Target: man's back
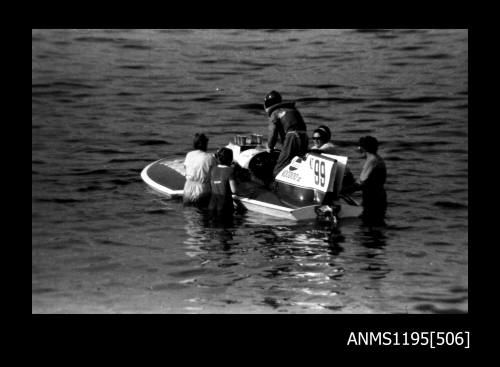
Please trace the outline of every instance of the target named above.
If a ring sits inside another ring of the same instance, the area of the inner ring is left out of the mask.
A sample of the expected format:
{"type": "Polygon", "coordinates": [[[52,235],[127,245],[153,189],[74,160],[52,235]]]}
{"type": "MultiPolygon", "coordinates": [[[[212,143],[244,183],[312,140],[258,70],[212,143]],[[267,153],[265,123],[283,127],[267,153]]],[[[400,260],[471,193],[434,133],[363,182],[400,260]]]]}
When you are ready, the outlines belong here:
{"type": "Polygon", "coordinates": [[[286,133],[293,130],[298,131],[306,131],[306,125],[299,111],[293,105],[289,105],[289,106],[277,109],[273,111],[270,117],[270,122],[273,124],[281,124],[284,133],[286,133]]]}

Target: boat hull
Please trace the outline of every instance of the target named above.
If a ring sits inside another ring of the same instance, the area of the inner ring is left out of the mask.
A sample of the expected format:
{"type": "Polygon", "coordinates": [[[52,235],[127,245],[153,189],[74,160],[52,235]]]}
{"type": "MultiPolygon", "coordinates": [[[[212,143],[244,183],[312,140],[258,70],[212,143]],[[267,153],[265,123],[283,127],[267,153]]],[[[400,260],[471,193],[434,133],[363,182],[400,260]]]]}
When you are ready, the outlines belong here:
{"type": "MultiPolygon", "coordinates": [[[[257,194],[250,197],[246,197],[242,195],[233,195],[233,198],[237,205],[247,210],[267,215],[296,221],[307,220],[313,220],[317,218],[317,209],[322,206],[313,202],[312,197],[298,205],[300,202],[292,202],[286,200],[282,190],[279,197],[274,191],[259,189],[257,194]]],[[[178,166],[173,165],[172,162],[166,159],[161,159],[150,164],[143,169],[141,173],[141,177],[146,184],[158,193],[171,197],[178,197],[182,196],[185,177],[178,166]]],[[[349,203],[342,199],[333,203],[341,207],[336,218],[343,218],[358,217],[362,211],[362,207],[358,205],[352,198],[349,203]]]]}
{"type": "MultiPolygon", "coordinates": [[[[317,209],[322,205],[310,205],[302,207],[293,208],[283,205],[278,205],[256,199],[245,198],[243,197],[233,196],[233,199],[247,210],[257,212],[263,214],[297,221],[306,220],[312,220],[318,218],[317,209]]],[[[334,203],[341,208],[337,214],[337,218],[352,218],[359,217],[362,212],[362,207],[358,205],[351,205],[346,203],[342,200],[334,203]]]]}

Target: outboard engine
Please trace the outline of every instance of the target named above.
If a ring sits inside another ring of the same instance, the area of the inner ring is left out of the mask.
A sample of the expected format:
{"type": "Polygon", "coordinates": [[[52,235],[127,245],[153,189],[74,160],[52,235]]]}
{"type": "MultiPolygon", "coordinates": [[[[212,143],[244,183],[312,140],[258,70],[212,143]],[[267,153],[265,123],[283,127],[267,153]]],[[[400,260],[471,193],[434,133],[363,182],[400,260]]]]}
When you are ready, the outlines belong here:
{"type": "Polygon", "coordinates": [[[276,152],[271,153],[269,152],[265,151],[257,154],[251,159],[248,165],[248,168],[252,175],[263,182],[266,185],[274,179],[273,174],[273,170],[276,164],[278,155],[280,153],[276,152]]]}
{"type": "MultiPolygon", "coordinates": [[[[273,169],[277,160],[277,153],[272,154],[264,149],[253,148],[247,149],[242,152],[236,152],[242,148],[234,145],[227,146],[233,149],[234,162],[242,169],[248,171],[248,179],[254,181],[258,180],[262,184],[266,185],[273,180],[273,169]]],[[[244,176],[243,174],[239,176],[244,176]]]]}

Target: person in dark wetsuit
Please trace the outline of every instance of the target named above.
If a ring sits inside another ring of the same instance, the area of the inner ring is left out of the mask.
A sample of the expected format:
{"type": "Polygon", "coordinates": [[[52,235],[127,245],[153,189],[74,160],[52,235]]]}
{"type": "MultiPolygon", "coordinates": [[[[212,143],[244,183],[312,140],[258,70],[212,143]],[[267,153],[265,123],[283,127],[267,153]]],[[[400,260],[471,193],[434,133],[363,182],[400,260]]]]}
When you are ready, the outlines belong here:
{"type": "Polygon", "coordinates": [[[236,190],[236,184],[234,178],[234,169],[231,165],[233,158],[233,153],[231,149],[227,148],[222,148],[217,151],[216,156],[218,163],[211,171],[211,195],[208,208],[209,214],[212,219],[226,221],[232,219],[234,209],[232,195],[236,190]]]}
{"type": "Polygon", "coordinates": [[[344,188],[343,192],[350,193],[360,190],[362,191],[362,198],[363,212],[361,217],[366,224],[373,225],[383,225],[387,206],[387,196],[384,186],[387,174],[385,162],[377,153],[378,147],[378,143],[377,139],[371,136],[366,136],[359,139],[359,149],[365,156],[366,160],[363,166],[359,179],[352,186],[344,188]]]}
{"type": "Polygon", "coordinates": [[[295,107],[295,102],[283,102],[280,94],[276,91],[272,91],[265,96],[264,107],[269,117],[269,130],[268,147],[272,153],[278,140],[283,144],[275,166],[273,172],[274,177],[296,156],[302,156],[306,154],[308,149],[308,138],[306,125],[300,113],[295,107]]]}

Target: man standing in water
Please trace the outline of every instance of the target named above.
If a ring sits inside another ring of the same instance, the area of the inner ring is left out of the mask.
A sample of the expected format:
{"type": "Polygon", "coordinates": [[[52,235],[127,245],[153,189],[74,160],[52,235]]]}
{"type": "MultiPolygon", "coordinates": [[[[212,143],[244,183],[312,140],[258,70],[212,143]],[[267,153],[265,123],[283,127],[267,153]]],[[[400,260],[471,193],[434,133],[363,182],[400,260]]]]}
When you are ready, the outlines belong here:
{"type": "Polygon", "coordinates": [[[295,156],[302,156],[307,153],[308,145],[308,138],[306,129],[306,125],[300,113],[295,107],[295,101],[283,102],[280,94],[274,90],[266,95],[264,103],[264,108],[269,117],[269,130],[268,147],[272,153],[279,138],[282,144],[282,148],[273,171],[274,178],[295,156]]]}
{"type": "Polygon", "coordinates": [[[359,149],[366,159],[361,172],[359,180],[351,186],[343,189],[343,193],[351,193],[360,190],[362,191],[362,198],[363,212],[361,216],[366,225],[384,225],[384,221],[387,205],[387,201],[386,192],[384,186],[386,179],[386,168],[384,160],[377,154],[378,147],[378,143],[377,139],[371,136],[366,136],[359,139],[359,149]]]}

